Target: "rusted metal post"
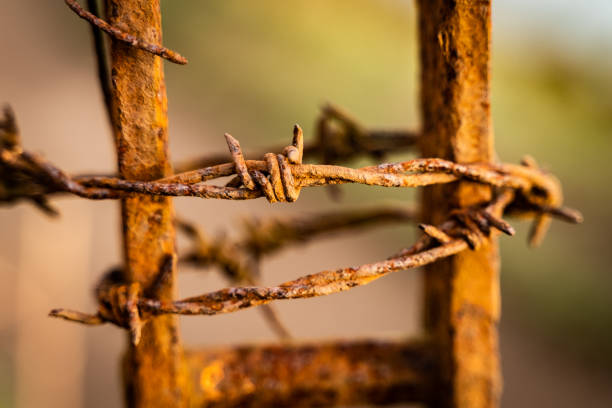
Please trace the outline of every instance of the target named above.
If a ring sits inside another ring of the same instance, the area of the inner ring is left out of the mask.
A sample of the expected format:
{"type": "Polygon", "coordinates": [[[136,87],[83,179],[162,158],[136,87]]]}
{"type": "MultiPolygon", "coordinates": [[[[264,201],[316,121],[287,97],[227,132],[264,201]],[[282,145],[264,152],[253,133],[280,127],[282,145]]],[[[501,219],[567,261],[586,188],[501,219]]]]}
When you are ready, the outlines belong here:
{"type": "MultiPolygon", "coordinates": [[[[490,56],[491,0],[418,0],[421,55],[421,99],[423,132],[422,147],[423,157],[438,157],[462,163],[488,162],[493,160],[493,140],[490,112],[490,56]]],[[[499,366],[497,325],[500,314],[499,274],[497,242],[493,239],[477,251],[468,251],[425,267],[425,326],[437,343],[439,362],[436,391],[429,404],[434,407],[495,407],[499,405],[501,382],[499,366]]],[[[442,221],[450,210],[485,201],[490,195],[490,188],[466,182],[445,186],[428,187],[424,190],[422,206],[424,221],[435,225],[442,221]]]]}
{"type": "MultiPolygon", "coordinates": [[[[167,132],[167,104],[162,59],[121,42],[113,40],[111,44],[111,60],[113,119],[120,175],[125,179],[138,180],[153,180],[169,175],[171,171],[168,157],[167,132]]],[[[127,406],[132,407],[179,407],[186,406],[188,391],[185,387],[185,374],[183,370],[182,352],[176,318],[171,316],[160,316],[144,325],[140,344],[130,347],[124,359],[124,376],[127,406]]],[[[140,195],[135,195],[122,200],[122,211],[126,281],[140,283],[145,292],[150,292],[159,272],[161,263],[169,256],[175,257],[175,234],[173,224],[173,208],[169,198],[140,195]]],[[[111,24],[155,44],[161,44],[162,34],[160,0],[107,0],[107,16],[111,24]]],[[[172,300],[174,296],[175,260],[173,260],[172,273],[149,295],[162,300],[172,300]]]]}
{"type": "Polygon", "coordinates": [[[421,341],[363,341],[289,345],[247,346],[214,350],[194,351],[187,354],[194,390],[192,406],[200,408],[315,407],[351,406],[372,404],[379,405],[395,404],[405,402],[422,402],[431,391],[431,376],[433,365],[431,345],[421,341]]]}

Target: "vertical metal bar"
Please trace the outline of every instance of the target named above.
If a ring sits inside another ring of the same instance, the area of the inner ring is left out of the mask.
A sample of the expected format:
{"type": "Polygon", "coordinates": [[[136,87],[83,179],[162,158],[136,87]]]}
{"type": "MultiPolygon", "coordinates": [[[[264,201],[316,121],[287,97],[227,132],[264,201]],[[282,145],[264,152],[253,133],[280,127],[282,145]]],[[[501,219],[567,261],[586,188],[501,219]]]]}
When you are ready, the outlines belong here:
{"type": "MultiPolygon", "coordinates": [[[[153,180],[170,174],[171,170],[168,157],[167,120],[167,102],[162,59],[118,41],[111,41],[111,73],[114,128],[120,175],[125,179],[142,180],[153,180]]],[[[139,346],[130,346],[124,361],[124,376],[127,406],[132,407],[185,407],[188,396],[186,377],[176,317],[163,316],[153,319],[144,326],[139,346]]],[[[172,202],[167,198],[136,195],[122,201],[122,211],[126,281],[139,282],[145,291],[150,290],[164,259],[169,255],[175,257],[175,237],[172,202]]],[[[107,0],[107,17],[113,25],[155,44],[162,44],[160,0],[107,0]]],[[[171,275],[155,292],[146,294],[162,300],[171,300],[176,292],[174,284],[176,263],[174,260],[171,275]]]]}
{"type": "MultiPolygon", "coordinates": [[[[423,134],[421,149],[424,157],[439,157],[463,163],[486,162],[493,160],[493,140],[490,112],[490,56],[491,0],[418,0],[421,55],[421,99],[423,134]]],[[[497,325],[500,313],[498,250],[494,239],[476,251],[468,251],[428,266],[425,273],[425,326],[437,343],[439,359],[437,390],[429,404],[434,407],[495,407],[499,405],[501,382],[499,366],[497,325]]],[[[425,222],[439,224],[452,208],[460,208],[487,200],[490,195],[490,188],[466,182],[445,186],[430,187],[424,190],[422,198],[422,211],[425,222]]]]}

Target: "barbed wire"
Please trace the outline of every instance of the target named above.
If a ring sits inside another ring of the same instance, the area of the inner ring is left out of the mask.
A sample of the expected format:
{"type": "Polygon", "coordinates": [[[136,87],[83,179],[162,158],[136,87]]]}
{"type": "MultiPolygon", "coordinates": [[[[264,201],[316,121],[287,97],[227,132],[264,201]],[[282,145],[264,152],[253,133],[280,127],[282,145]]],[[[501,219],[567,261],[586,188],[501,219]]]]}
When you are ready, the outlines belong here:
{"type": "MultiPolygon", "coordinates": [[[[100,308],[97,314],[91,315],[75,311],[60,309],[52,310],[51,316],[86,324],[100,324],[108,322],[132,330],[132,341],[137,341],[144,320],[158,314],[201,314],[210,315],[233,312],[245,308],[266,304],[275,300],[314,297],[347,290],[353,287],[362,285],[392,272],[426,264],[469,248],[467,241],[463,238],[454,238],[438,246],[429,247],[433,241],[429,235],[425,235],[415,246],[393,258],[373,264],[368,264],[355,268],[346,268],[333,271],[325,271],[310,275],[272,287],[239,287],[225,289],[173,302],[166,303],[140,296],[142,292],[138,284],[122,284],[117,282],[118,274],[111,273],[104,278],[97,291],[100,308]]],[[[461,230],[455,222],[449,221],[439,229],[447,229],[442,234],[449,235],[461,230]]],[[[159,275],[167,273],[164,268],[160,268],[159,275]]],[[[508,200],[506,193],[504,200],[508,200]]]]}
{"type": "Polygon", "coordinates": [[[45,195],[53,193],[68,193],[91,199],[117,199],[133,193],[154,195],[177,196],[241,200],[265,197],[271,202],[295,201],[303,187],[351,183],[388,187],[418,187],[453,182],[462,179],[498,187],[505,187],[517,190],[530,205],[557,209],[562,201],[561,190],[558,182],[553,176],[538,169],[523,165],[501,164],[460,164],[436,158],[417,159],[396,163],[388,163],[356,169],[334,165],[302,164],[301,160],[303,153],[303,135],[300,127],[296,125],[294,129],[294,142],[284,149],[284,154],[266,153],[263,160],[245,160],[238,141],[226,133],[226,140],[233,157],[233,162],[181,173],[152,182],[126,180],[114,177],[71,177],[55,166],[38,155],[24,151],[18,146],[2,150],[0,159],[5,168],[21,172],[32,179],[31,186],[7,193],[2,201],[35,195],[45,195]],[[230,176],[239,176],[224,186],[206,184],[207,181],[230,176]]]}
{"type": "MultiPolygon", "coordinates": [[[[366,284],[390,273],[425,265],[468,249],[478,249],[489,236],[496,230],[512,235],[515,231],[501,217],[504,209],[510,205],[514,199],[515,191],[508,189],[497,190],[494,200],[487,204],[454,211],[446,222],[438,226],[421,224],[424,235],[411,247],[384,261],[353,267],[324,271],[306,276],[271,287],[260,287],[252,286],[228,288],[172,302],[165,302],[141,296],[142,291],[137,284],[121,284],[108,277],[104,279],[98,294],[101,307],[97,314],[92,315],[65,309],[56,309],[50,312],[50,316],[86,324],[101,324],[109,322],[130,329],[134,342],[138,337],[143,321],[160,314],[211,315],[235,312],[243,309],[266,304],[278,300],[316,297],[344,291],[366,284]]],[[[160,275],[165,274],[162,268],[160,275]]]]}
{"type": "MultiPolygon", "coordinates": [[[[152,298],[137,284],[119,282],[119,272],[107,276],[96,290],[101,309],[94,315],[62,309],[51,311],[52,316],[87,324],[113,323],[130,330],[133,342],[138,343],[143,322],[158,314],[211,314],[227,313],[280,300],[320,296],[347,290],[370,282],[392,272],[424,265],[465,250],[478,248],[494,229],[510,234],[514,231],[500,216],[505,212],[535,219],[529,241],[535,245],[542,239],[552,216],[573,222],[581,222],[581,216],[577,211],[562,207],[561,185],[554,176],[539,169],[533,159],[527,158],[519,165],[499,163],[485,164],[460,164],[436,158],[416,159],[395,163],[386,163],[357,169],[329,164],[303,164],[304,136],[300,126],[294,126],[292,142],[280,154],[266,153],[263,160],[246,160],[239,142],[229,134],[224,135],[233,161],[176,174],[156,181],[146,182],[99,176],[70,176],[45,159],[22,149],[13,112],[7,108],[0,124],[0,201],[11,202],[21,199],[29,199],[49,213],[53,212],[47,201],[49,194],[68,193],[91,199],[117,199],[133,194],[161,195],[244,200],[264,197],[271,203],[296,201],[302,188],[306,187],[352,183],[388,187],[415,187],[444,184],[464,180],[489,185],[496,191],[496,197],[489,205],[453,211],[448,221],[439,226],[421,225],[424,235],[414,246],[384,261],[355,267],[321,272],[271,287],[258,286],[252,270],[242,271],[223,244],[215,243],[218,252],[214,261],[237,279],[242,279],[253,286],[230,288],[173,302],[161,302],[152,298]],[[208,181],[233,176],[225,185],[210,185],[208,181]]],[[[261,239],[260,255],[284,244],[260,237],[251,237],[251,243],[261,239]]],[[[266,316],[282,337],[288,334],[271,308],[266,316]]],[[[162,266],[159,272],[161,282],[169,269],[162,266]]],[[[315,234],[316,227],[311,223],[309,233],[315,234]]],[[[301,235],[303,239],[309,228],[303,228],[301,235]]]]}
{"type": "MultiPolygon", "coordinates": [[[[12,203],[21,200],[29,200],[37,204],[44,199],[46,205],[43,209],[49,213],[56,213],[48,204],[47,198],[51,195],[70,193],[89,198],[105,199],[119,198],[125,193],[108,191],[108,189],[88,188],[82,185],[74,184],[72,179],[58,168],[40,157],[24,151],[20,143],[14,114],[8,105],[4,111],[4,119],[0,120],[0,136],[8,139],[17,137],[15,142],[3,148],[0,157],[0,168],[5,170],[0,173],[0,197],[0,202],[12,203]]],[[[393,141],[400,143],[400,150],[412,147],[416,141],[416,135],[409,131],[376,130],[361,131],[357,133],[350,129],[365,129],[362,125],[345,113],[342,120],[328,116],[328,111],[340,112],[340,108],[329,106],[322,114],[319,120],[324,122],[333,121],[338,129],[332,133],[318,134],[315,142],[304,148],[303,155],[313,159],[325,157],[333,163],[350,160],[360,156],[383,155],[390,151],[390,144],[385,135],[393,134],[393,141]],[[343,147],[345,140],[352,141],[346,146],[353,146],[349,149],[343,147]]],[[[178,164],[179,173],[191,174],[198,164],[204,164],[212,168],[227,161],[227,156],[213,156],[192,160],[178,164]]],[[[75,180],[88,178],[76,176],[75,180]]],[[[282,151],[283,147],[275,150],[282,151]]]]}

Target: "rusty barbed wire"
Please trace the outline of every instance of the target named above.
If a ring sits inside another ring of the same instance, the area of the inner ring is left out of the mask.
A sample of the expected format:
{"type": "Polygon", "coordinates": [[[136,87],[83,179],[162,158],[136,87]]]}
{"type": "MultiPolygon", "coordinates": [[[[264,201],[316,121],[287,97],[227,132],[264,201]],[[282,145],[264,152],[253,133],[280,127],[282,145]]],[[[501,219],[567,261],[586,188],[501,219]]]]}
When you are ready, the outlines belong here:
{"type": "MultiPolygon", "coordinates": [[[[259,285],[259,263],[263,257],[278,251],[291,244],[313,240],[322,235],[329,235],[353,229],[379,225],[383,223],[396,222],[414,222],[416,218],[415,211],[402,207],[379,207],[327,212],[305,216],[285,218],[276,217],[263,220],[244,219],[244,234],[233,242],[223,237],[210,240],[195,224],[179,219],[177,225],[181,231],[191,239],[193,248],[184,255],[179,258],[179,262],[199,267],[215,266],[220,268],[224,276],[234,283],[244,283],[254,286],[259,285]]],[[[132,285],[120,285],[122,273],[121,268],[115,268],[107,273],[95,291],[102,307],[97,315],[86,315],[75,311],[72,315],[81,322],[90,325],[119,320],[125,315],[129,319],[120,326],[131,330],[133,342],[139,340],[142,323],[134,318],[136,306],[132,298],[140,293],[140,289],[132,285]],[[120,304],[125,304],[125,309],[120,308],[120,304]]],[[[263,305],[261,310],[271,329],[282,339],[291,339],[291,334],[271,304],[263,305]]],[[[166,274],[172,257],[167,257],[160,268],[156,282],[162,282],[166,274]]],[[[155,293],[155,282],[148,292],[155,293]]]]}
{"type": "Polygon", "coordinates": [[[5,113],[3,137],[14,141],[3,143],[0,155],[4,187],[0,200],[8,203],[25,197],[35,202],[44,201],[49,194],[68,193],[91,199],[117,199],[133,193],[173,196],[193,196],[205,198],[244,200],[265,197],[271,202],[295,201],[303,187],[351,183],[389,187],[416,187],[453,182],[462,179],[499,187],[512,188],[519,193],[512,209],[516,213],[529,212],[538,214],[531,238],[532,244],[538,244],[545,232],[549,215],[580,222],[580,213],[561,207],[562,199],[560,184],[555,177],[535,167],[532,159],[522,165],[504,164],[459,164],[439,159],[417,159],[396,163],[388,163],[356,169],[333,165],[302,164],[303,134],[299,126],[295,126],[292,144],[283,149],[284,154],[265,153],[264,160],[245,160],[239,142],[227,133],[226,140],[232,154],[233,162],[185,172],[152,182],[132,181],[110,177],[71,177],[52,164],[37,155],[24,151],[19,144],[14,117],[8,108],[5,113]],[[237,176],[224,186],[210,185],[206,181],[229,176],[237,176]],[[20,183],[15,184],[14,179],[19,179],[20,183]]]}
{"type": "MultiPolygon", "coordinates": [[[[12,188],[10,193],[0,197],[0,202],[12,202],[21,199],[32,199],[32,197],[44,197],[52,194],[71,193],[85,197],[97,199],[105,199],[120,198],[123,193],[109,191],[105,189],[87,188],[71,183],[71,179],[59,169],[37,155],[25,153],[23,158],[19,156],[24,152],[20,144],[14,149],[3,153],[5,167],[13,167],[22,177],[19,189],[12,188]]],[[[380,143],[380,150],[384,151],[387,145],[383,138],[369,140],[367,145],[374,146],[380,143]]],[[[12,112],[7,107],[6,122],[15,122],[12,112]]],[[[370,151],[354,151],[352,158],[359,154],[370,154],[370,151]]],[[[412,137],[406,137],[409,142],[406,146],[411,145],[414,141],[412,137]]],[[[277,185],[277,191],[279,196],[285,193],[277,185]]],[[[274,161],[269,156],[270,163],[274,166],[274,161]]],[[[75,180],[88,178],[76,176],[75,180]]],[[[310,151],[320,150],[318,146],[313,146],[317,148],[310,151]]],[[[227,186],[232,189],[232,182],[227,186]]],[[[302,154],[308,150],[306,146],[302,154]]],[[[271,193],[270,198],[274,199],[271,193]]]]}
{"type": "Polygon", "coordinates": [[[187,59],[178,53],[160,45],[153,44],[126,32],[121,29],[110,24],[93,13],[84,9],[76,0],[64,0],[68,7],[80,17],[109,35],[116,40],[124,42],[131,46],[161,57],[173,63],[184,65],[188,63],[187,59]]]}
{"type": "Polygon", "coordinates": [[[453,212],[448,220],[437,227],[425,225],[420,226],[425,233],[413,246],[384,261],[353,267],[324,271],[306,276],[271,287],[236,287],[224,289],[172,302],[165,302],[143,297],[133,300],[140,290],[130,285],[122,284],[100,285],[114,289],[99,292],[99,300],[106,308],[94,315],[63,309],[52,310],[50,316],[86,324],[101,324],[107,322],[128,328],[134,333],[147,319],[160,314],[211,315],[234,312],[247,308],[267,304],[276,300],[306,298],[327,295],[348,290],[356,286],[364,285],[390,273],[425,265],[469,249],[477,249],[496,230],[512,235],[514,229],[501,218],[505,208],[511,204],[516,192],[510,189],[501,189],[491,202],[484,206],[478,206],[453,212]]]}
{"type": "MultiPolygon", "coordinates": [[[[356,169],[332,165],[305,164],[292,162],[284,154],[266,154],[264,160],[244,160],[244,166],[260,185],[260,189],[251,189],[246,186],[238,187],[209,185],[206,181],[238,174],[235,163],[227,163],[178,174],[152,182],[134,181],[111,177],[70,177],[50,163],[32,153],[4,151],[2,160],[17,167],[25,162],[34,167],[44,177],[53,179],[56,192],[70,193],[92,199],[118,198],[133,193],[170,196],[192,196],[207,198],[242,200],[266,197],[270,201],[294,201],[300,188],[330,184],[354,183],[385,187],[416,187],[453,182],[462,179],[473,181],[497,187],[507,187],[523,191],[530,202],[549,201],[554,204],[559,200],[560,191],[555,181],[549,176],[535,169],[511,165],[479,164],[459,164],[440,159],[416,159],[398,163],[390,163],[356,169]]],[[[237,155],[234,160],[240,160],[241,155],[237,155]]]]}
{"type": "Polygon", "coordinates": [[[209,198],[242,200],[266,197],[270,202],[295,201],[303,187],[351,183],[389,187],[416,187],[454,182],[461,179],[485,184],[495,187],[512,188],[518,192],[514,212],[528,211],[539,214],[531,241],[536,244],[542,237],[548,223],[542,222],[552,215],[580,221],[579,213],[561,207],[562,199],[560,184],[556,178],[532,165],[492,164],[459,164],[439,159],[417,159],[396,163],[388,163],[356,169],[333,165],[302,164],[303,134],[299,126],[295,126],[292,144],[283,149],[284,154],[265,153],[264,160],[245,160],[238,141],[226,133],[226,141],[232,154],[233,162],[185,172],[152,182],[133,181],[112,177],[70,177],[54,165],[35,154],[23,151],[16,135],[16,125],[11,111],[7,108],[2,125],[8,129],[3,132],[6,138],[13,137],[14,141],[3,146],[0,155],[0,164],[4,170],[3,179],[8,178],[0,201],[11,202],[23,198],[36,199],[56,193],[68,193],[91,199],[117,199],[134,193],[171,196],[190,196],[209,198]],[[228,176],[237,176],[224,186],[206,184],[207,181],[228,176]],[[21,181],[16,187],[13,179],[16,174],[21,181]]]}
{"type": "MultiPolygon", "coordinates": [[[[404,254],[378,263],[368,264],[355,268],[346,268],[333,271],[325,271],[310,275],[272,287],[241,287],[225,289],[200,296],[168,303],[142,298],[138,302],[138,310],[145,319],[157,314],[171,313],[176,314],[203,314],[210,315],[233,312],[241,309],[264,304],[276,300],[314,297],[344,291],[356,286],[366,284],[391,272],[424,265],[447,256],[455,254],[470,247],[464,237],[456,238],[442,245],[429,247],[428,237],[421,240],[411,249],[404,254]]],[[[98,291],[102,310],[95,315],[90,315],[79,312],[61,309],[52,310],[51,316],[87,324],[98,324],[110,322],[134,331],[142,325],[142,321],[133,322],[135,302],[128,303],[128,294],[137,291],[133,286],[117,284],[112,274],[105,278],[99,287],[112,288],[105,291],[98,291]]],[[[449,234],[460,232],[457,223],[452,221],[439,228],[447,230],[449,234]]]]}
{"type": "MultiPolygon", "coordinates": [[[[520,191],[528,204],[558,208],[562,200],[560,185],[554,177],[538,169],[521,165],[503,164],[459,164],[437,158],[417,159],[396,163],[388,163],[356,169],[333,165],[304,164],[294,160],[304,152],[293,144],[284,149],[285,154],[266,153],[263,160],[245,160],[238,142],[230,135],[226,134],[226,140],[233,156],[234,163],[226,163],[182,173],[152,182],[129,181],[117,178],[101,177],[80,177],[73,179],[84,188],[92,188],[96,195],[101,191],[177,196],[195,196],[205,198],[244,200],[265,196],[270,202],[295,201],[301,188],[322,185],[352,183],[388,187],[416,187],[453,182],[462,179],[490,185],[494,187],[506,187],[520,191]],[[225,186],[205,184],[206,181],[238,174],[240,180],[248,180],[246,185],[233,180],[225,186]],[[289,148],[295,148],[300,152],[288,157],[289,148]],[[253,178],[260,188],[254,188],[253,178]]],[[[294,134],[301,135],[301,130],[296,124],[294,134]]]]}

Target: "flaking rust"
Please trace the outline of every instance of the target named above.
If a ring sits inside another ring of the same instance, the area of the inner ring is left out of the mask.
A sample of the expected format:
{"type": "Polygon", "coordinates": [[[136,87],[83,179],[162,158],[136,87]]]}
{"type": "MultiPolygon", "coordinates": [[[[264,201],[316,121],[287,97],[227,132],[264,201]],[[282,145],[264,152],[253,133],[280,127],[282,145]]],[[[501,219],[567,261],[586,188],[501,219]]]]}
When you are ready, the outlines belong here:
{"type": "MultiPolygon", "coordinates": [[[[167,118],[167,103],[162,60],[123,41],[112,39],[111,44],[111,84],[114,129],[120,176],[126,179],[147,181],[171,175],[168,149],[167,118]]],[[[134,345],[133,336],[124,359],[124,380],[127,405],[132,408],[187,407],[189,399],[189,388],[186,380],[177,319],[172,316],[163,316],[144,325],[138,345],[134,345]]],[[[139,284],[145,292],[154,284],[161,267],[168,256],[173,258],[168,276],[152,296],[158,301],[172,301],[175,295],[175,238],[172,203],[169,198],[133,195],[121,201],[125,261],[124,278],[126,282],[139,284]]],[[[108,20],[114,26],[129,27],[133,34],[152,44],[160,44],[162,39],[161,13],[159,0],[106,0],[108,20]]]]}
{"type": "MultiPolygon", "coordinates": [[[[491,1],[418,0],[418,15],[421,52],[421,104],[423,131],[421,145],[422,155],[450,160],[459,164],[493,163],[493,138],[490,109],[490,59],[491,1]]],[[[467,251],[425,267],[425,326],[437,345],[440,358],[436,386],[438,391],[429,402],[431,407],[460,408],[493,408],[499,406],[502,383],[499,362],[497,325],[500,315],[499,263],[497,241],[492,238],[486,240],[474,251],[467,251]]],[[[424,189],[422,207],[425,222],[436,225],[454,209],[463,208],[488,201],[492,193],[492,188],[474,183],[463,182],[445,186],[435,186],[424,189]]],[[[558,196],[551,194],[551,201],[558,196]]]]}
{"type": "Polygon", "coordinates": [[[422,401],[431,391],[430,385],[434,367],[434,357],[428,343],[424,341],[361,340],[357,341],[324,342],[312,344],[245,346],[213,350],[193,351],[186,354],[193,383],[195,384],[193,406],[202,408],[347,406],[367,404],[386,404],[422,401]]]}

